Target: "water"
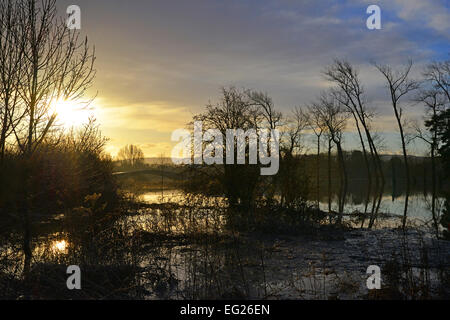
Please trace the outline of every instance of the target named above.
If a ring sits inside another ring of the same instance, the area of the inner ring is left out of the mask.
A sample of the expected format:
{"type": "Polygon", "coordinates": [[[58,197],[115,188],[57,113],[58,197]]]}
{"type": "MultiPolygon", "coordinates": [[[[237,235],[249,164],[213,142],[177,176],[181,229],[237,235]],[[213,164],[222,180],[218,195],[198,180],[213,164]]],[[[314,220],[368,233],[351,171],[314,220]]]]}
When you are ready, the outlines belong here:
{"type": "MultiPolygon", "coordinates": [[[[431,205],[431,195],[425,195],[422,193],[416,193],[409,196],[408,207],[408,217],[417,224],[422,225],[432,222],[431,205]]],[[[384,194],[381,200],[379,212],[387,215],[398,220],[403,216],[405,201],[405,195],[394,197],[390,194],[384,194]]],[[[149,204],[169,202],[179,203],[185,198],[182,190],[174,190],[164,190],[163,197],[161,191],[148,192],[139,196],[141,200],[149,204]]],[[[350,214],[356,212],[364,212],[365,207],[365,203],[357,200],[359,198],[350,193],[346,201],[344,212],[350,214]]],[[[441,197],[437,197],[436,202],[436,211],[439,217],[444,205],[445,199],[441,197]]],[[[328,211],[328,203],[324,198],[320,203],[320,209],[324,211],[328,211]]],[[[338,206],[337,201],[333,201],[331,210],[338,211],[338,206]]],[[[372,199],[368,206],[368,213],[371,209],[372,199]]]]}
{"type": "MultiPolygon", "coordinates": [[[[239,242],[229,241],[211,241],[209,237],[193,243],[172,239],[140,240],[139,230],[146,231],[164,230],[166,222],[171,228],[170,233],[173,237],[179,233],[171,227],[180,225],[180,232],[185,228],[191,231],[197,228],[204,231],[209,228],[220,230],[223,221],[208,217],[208,206],[217,208],[218,204],[202,202],[207,208],[201,210],[195,209],[195,213],[201,216],[199,220],[189,220],[189,207],[183,207],[174,211],[172,206],[150,210],[141,214],[124,218],[124,225],[114,227],[127,232],[112,239],[112,243],[105,242],[113,249],[109,252],[102,249],[103,260],[114,265],[117,261],[137,264],[143,271],[138,276],[148,292],[145,299],[194,299],[238,297],[242,296],[248,298],[325,299],[332,297],[344,299],[364,298],[367,294],[365,269],[371,264],[383,265],[388,258],[398,253],[404,234],[398,230],[389,229],[365,230],[353,230],[343,235],[342,241],[306,240],[301,235],[268,237],[259,239],[243,237],[239,242]],[[131,236],[133,246],[129,242],[124,235],[131,236]],[[201,221],[208,222],[205,226],[201,221]]],[[[59,264],[65,266],[79,261],[78,253],[82,244],[73,241],[68,234],[54,233],[36,243],[34,249],[34,260],[59,264]]],[[[414,265],[420,265],[420,255],[422,243],[426,243],[429,248],[438,248],[444,256],[439,255],[435,249],[429,251],[431,276],[437,273],[441,265],[448,265],[449,244],[441,241],[437,242],[428,235],[410,231],[406,242],[414,255],[407,258],[415,260],[414,265]]],[[[150,204],[171,202],[186,205],[190,199],[180,190],[164,190],[164,196],[159,192],[149,192],[141,195],[139,199],[150,204]]],[[[408,216],[424,222],[431,220],[430,198],[420,194],[410,196],[408,216]]],[[[381,201],[380,212],[402,217],[405,196],[394,198],[386,194],[381,201]]],[[[348,214],[354,211],[364,211],[364,203],[358,203],[355,197],[349,196],[345,210],[348,214]]],[[[437,210],[442,207],[443,199],[438,198],[437,210]]],[[[20,246],[17,246],[17,259],[20,265],[20,246]]],[[[327,202],[320,205],[327,210],[327,202]]],[[[211,199],[220,202],[223,198],[211,199]]],[[[98,234],[94,239],[98,242],[98,234]]]]}
{"type": "MultiPolygon", "coordinates": [[[[431,195],[426,196],[422,194],[414,194],[409,196],[408,205],[408,211],[407,216],[420,224],[425,224],[431,222],[432,218],[431,203],[431,195]]],[[[403,216],[404,211],[405,199],[404,195],[395,198],[386,194],[382,196],[379,212],[390,216],[399,218],[403,216]]],[[[345,210],[346,213],[360,212],[364,212],[365,207],[365,203],[355,203],[350,196],[346,203],[345,210]]],[[[436,211],[439,215],[443,208],[445,199],[441,197],[436,199],[436,211]]],[[[322,210],[328,210],[328,202],[321,202],[320,206],[322,210]]],[[[332,203],[332,210],[338,211],[337,203],[332,203]]],[[[368,212],[370,212],[372,203],[370,201],[368,208],[368,212]]]]}
{"type": "Polygon", "coordinates": [[[138,197],[143,201],[149,204],[159,203],[166,202],[175,202],[177,203],[181,201],[183,196],[183,192],[180,190],[164,190],[164,192],[158,191],[147,192],[143,194],[142,194],[138,197]]]}

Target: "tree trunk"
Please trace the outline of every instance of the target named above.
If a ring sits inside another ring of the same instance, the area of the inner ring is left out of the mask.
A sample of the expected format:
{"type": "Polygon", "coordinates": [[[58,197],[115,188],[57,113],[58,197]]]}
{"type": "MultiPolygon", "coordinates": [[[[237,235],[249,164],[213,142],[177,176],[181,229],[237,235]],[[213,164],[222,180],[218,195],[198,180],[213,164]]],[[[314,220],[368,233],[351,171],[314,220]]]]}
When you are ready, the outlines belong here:
{"type": "Polygon", "coordinates": [[[318,135],[317,138],[317,209],[319,209],[320,199],[320,135],[318,135]]]}
{"type": "Polygon", "coordinates": [[[331,189],[332,182],[331,179],[331,150],[332,146],[331,143],[331,139],[329,139],[328,144],[328,210],[330,214],[331,212],[331,201],[332,203],[331,194],[332,194],[331,189]]]}
{"type": "Polygon", "coordinates": [[[344,210],[346,196],[347,190],[347,175],[344,157],[340,141],[339,140],[336,144],[337,146],[339,159],[341,176],[342,178],[341,185],[340,198],[341,198],[340,202],[339,215],[340,213],[339,219],[339,223],[340,221],[341,223],[344,210]]]}
{"type": "Polygon", "coordinates": [[[437,238],[438,236],[439,238],[439,223],[438,218],[436,214],[436,208],[435,210],[436,204],[436,172],[435,151],[435,145],[434,140],[431,147],[431,155],[432,175],[432,214],[433,222],[437,238]]]}
{"type": "Polygon", "coordinates": [[[358,119],[355,114],[355,113],[352,109],[351,111],[354,118],[357,129],[358,134],[362,148],[365,165],[366,166],[367,176],[368,182],[367,195],[365,203],[364,215],[361,224],[361,229],[364,225],[364,224],[367,212],[368,204],[370,200],[370,197],[372,185],[372,177],[369,164],[366,147],[364,141],[359,124],[358,119]]]}
{"type": "Polygon", "coordinates": [[[403,155],[405,167],[406,181],[405,201],[403,217],[402,222],[402,228],[405,229],[406,225],[407,216],[408,204],[410,188],[410,174],[408,161],[406,148],[406,144],[402,125],[400,116],[397,109],[397,105],[394,103],[393,105],[394,111],[397,121],[399,128],[401,139],[403,155]]]}
{"type": "MultiPolygon", "coordinates": [[[[9,105],[8,98],[5,99],[4,111],[4,115],[0,139],[0,164],[4,163],[5,152],[6,140],[6,135],[8,128],[8,121],[9,105]]],[[[5,94],[8,95],[8,93],[5,94]]]]}

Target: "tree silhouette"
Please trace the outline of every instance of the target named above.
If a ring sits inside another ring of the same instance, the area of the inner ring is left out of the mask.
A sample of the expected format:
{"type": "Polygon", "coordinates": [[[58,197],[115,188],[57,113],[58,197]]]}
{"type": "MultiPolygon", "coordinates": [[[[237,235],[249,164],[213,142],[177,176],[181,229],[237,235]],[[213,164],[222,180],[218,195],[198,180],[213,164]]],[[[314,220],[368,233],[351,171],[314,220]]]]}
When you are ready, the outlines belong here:
{"type": "Polygon", "coordinates": [[[132,144],[124,146],[122,149],[120,149],[118,153],[117,158],[120,162],[122,167],[124,168],[131,169],[136,169],[143,166],[144,160],[144,155],[143,151],[139,147],[132,144]]]}
{"type": "Polygon", "coordinates": [[[3,158],[5,147],[5,138],[11,134],[15,139],[15,148],[21,156],[23,171],[23,200],[18,206],[22,215],[24,235],[23,248],[25,254],[24,265],[24,273],[26,277],[30,271],[32,256],[31,240],[32,234],[32,199],[30,179],[34,174],[33,159],[35,153],[49,135],[54,124],[57,114],[51,110],[57,100],[79,100],[91,84],[96,72],[93,67],[95,59],[93,50],[89,48],[87,38],[82,40],[78,31],[68,29],[64,20],[57,16],[56,0],[5,0],[0,7],[1,27],[0,59],[1,64],[0,71],[1,81],[0,92],[2,116],[2,128],[0,138],[0,150],[3,158]]]}
{"type": "Polygon", "coordinates": [[[403,110],[400,104],[400,99],[409,93],[419,88],[418,82],[409,79],[409,75],[413,64],[410,60],[403,70],[393,70],[390,66],[386,65],[382,66],[376,65],[377,69],[382,73],[386,80],[395,116],[399,129],[405,166],[406,180],[406,190],[403,220],[402,225],[404,230],[406,226],[408,203],[411,182],[410,171],[407,152],[405,133],[404,115],[403,110]]]}

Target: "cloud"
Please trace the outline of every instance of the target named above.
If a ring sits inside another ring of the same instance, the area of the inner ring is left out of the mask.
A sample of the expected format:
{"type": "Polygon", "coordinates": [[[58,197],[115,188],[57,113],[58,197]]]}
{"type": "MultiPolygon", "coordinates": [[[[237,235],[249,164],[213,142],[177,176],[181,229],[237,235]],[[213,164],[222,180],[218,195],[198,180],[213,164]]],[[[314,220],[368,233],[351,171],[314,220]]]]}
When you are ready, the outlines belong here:
{"type": "MultiPolygon", "coordinates": [[[[185,125],[195,113],[200,112],[208,101],[216,101],[221,86],[234,85],[268,92],[280,109],[286,112],[295,106],[310,102],[327,85],[320,73],[335,58],[345,58],[359,66],[370,103],[379,108],[380,115],[388,117],[391,112],[382,80],[370,64],[370,60],[398,65],[411,58],[420,63],[448,51],[449,10],[444,1],[397,0],[377,1],[382,10],[382,30],[367,30],[366,25],[366,8],[372,1],[359,0],[333,1],[251,0],[247,1],[235,0],[150,1],[136,0],[131,3],[117,0],[100,0],[96,1],[78,0],[82,13],[82,29],[96,46],[98,71],[94,89],[102,98],[100,118],[106,133],[118,145],[135,142],[143,144],[164,142],[170,143],[170,131],[185,125]]],[[[382,129],[396,132],[395,124],[382,129]]],[[[70,0],[62,0],[57,3],[63,8],[70,0]]]]}
{"type": "Polygon", "coordinates": [[[450,37],[449,33],[450,27],[450,11],[448,1],[444,0],[432,0],[428,1],[416,0],[394,0],[393,2],[397,7],[399,17],[405,21],[412,24],[420,24],[429,27],[447,37],[450,37]]]}

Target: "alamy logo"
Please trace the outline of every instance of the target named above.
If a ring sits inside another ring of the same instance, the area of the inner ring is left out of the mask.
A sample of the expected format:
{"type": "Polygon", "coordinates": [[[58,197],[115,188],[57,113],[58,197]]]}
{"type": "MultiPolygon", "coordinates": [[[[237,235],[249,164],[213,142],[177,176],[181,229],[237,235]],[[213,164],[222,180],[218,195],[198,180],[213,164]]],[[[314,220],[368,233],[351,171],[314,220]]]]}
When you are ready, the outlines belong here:
{"type": "Polygon", "coordinates": [[[366,282],[367,287],[369,290],[374,289],[381,289],[381,271],[379,266],[375,265],[370,265],[367,269],[366,273],[370,275],[366,282]]]}
{"type": "Polygon", "coordinates": [[[372,14],[367,18],[366,25],[369,30],[371,30],[377,29],[377,30],[381,29],[381,10],[379,6],[377,5],[371,5],[367,8],[366,13],[368,14],[372,14]]]}
{"type": "Polygon", "coordinates": [[[69,265],[67,269],[66,273],[71,275],[67,278],[66,284],[68,289],[71,290],[75,289],[80,290],[81,288],[81,271],[79,266],[75,265],[69,265]]]}
{"type": "Polygon", "coordinates": [[[204,163],[208,165],[217,164],[235,164],[245,164],[248,153],[248,164],[257,164],[259,159],[259,163],[267,166],[260,169],[261,175],[273,175],[277,173],[279,168],[279,145],[280,135],[279,131],[275,129],[269,130],[261,130],[249,129],[245,131],[241,129],[226,129],[224,133],[217,129],[209,129],[203,132],[203,125],[201,121],[195,121],[194,126],[193,139],[190,131],[183,129],[178,129],[173,132],[171,140],[179,142],[174,148],[171,155],[173,163],[178,164],[195,164],[200,165],[204,163]],[[235,146],[237,151],[235,157],[235,146]],[[226,142],[224,146],[224,137],[226,142]]]}
{"type": "Polygon", "coordinates": [[[66,25],[68,29],[72,30],[75,29],[80,30],[81,28],[81,10],[79,6],[75,5],[71,5],[67,8],[66,13],[69,15],[66,21],[66,25]]]}

